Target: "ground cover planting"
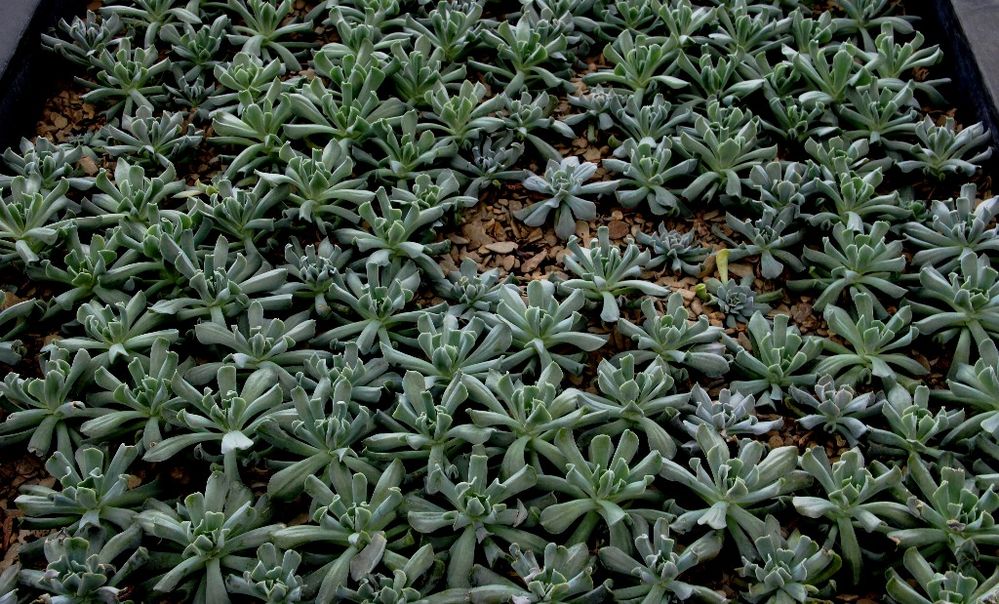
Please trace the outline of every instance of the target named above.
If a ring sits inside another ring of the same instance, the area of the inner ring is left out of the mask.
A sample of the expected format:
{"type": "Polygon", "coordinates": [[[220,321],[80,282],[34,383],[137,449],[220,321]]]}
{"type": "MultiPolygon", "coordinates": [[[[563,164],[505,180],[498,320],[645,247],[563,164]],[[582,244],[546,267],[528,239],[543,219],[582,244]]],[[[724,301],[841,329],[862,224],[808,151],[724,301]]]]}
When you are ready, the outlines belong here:
{"type": "Polygon", "coordinates": [[[819,602],[980,603],[999,599],[999,273],[989,131],[956,109],[945,58],[917,17],[890,0],[525,0],[515,3],[480,0],[104,0],[43,37],[73,77],[59,80],[34,136],[3,153],[0,169],[0,353],[2,565],[0,603],[222,602],[506,603],[819,602]]]}

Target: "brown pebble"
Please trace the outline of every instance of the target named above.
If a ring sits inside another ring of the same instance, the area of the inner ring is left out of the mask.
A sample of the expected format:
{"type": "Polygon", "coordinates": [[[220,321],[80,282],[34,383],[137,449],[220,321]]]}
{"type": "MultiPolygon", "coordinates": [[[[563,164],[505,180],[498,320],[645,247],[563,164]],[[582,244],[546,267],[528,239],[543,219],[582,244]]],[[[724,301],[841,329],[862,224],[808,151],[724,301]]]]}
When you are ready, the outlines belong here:
{"type": "Polygon", "coordinates": [[[530,272],[536,269],[547,256],[547,252],[543,251],[536,254],[522,263],[521,270],[526,273],[530,272]]]}
{"type": "Polygon", "coordinates": [[[609,234],[612,239],[619,239],[624,237],[629,234],[630,230],[628,224],[619,220],[613,220],[608,224],[609,234]]]}
{"type": "Polygon", "coordinates": [[[495,242],[484,245],[486,249],[496,253],[504,254],[508,254],[518,248],[518,244],[516,242],[508,241],[503,241],[499,242],[495,242]]]}

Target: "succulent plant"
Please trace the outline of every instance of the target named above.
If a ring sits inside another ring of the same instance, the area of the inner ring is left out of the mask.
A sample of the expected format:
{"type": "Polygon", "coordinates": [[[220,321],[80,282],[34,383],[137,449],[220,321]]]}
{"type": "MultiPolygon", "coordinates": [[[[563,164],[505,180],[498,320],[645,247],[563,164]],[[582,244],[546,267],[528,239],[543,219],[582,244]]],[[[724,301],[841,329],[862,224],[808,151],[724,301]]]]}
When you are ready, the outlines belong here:
{"type": "Polygon", "coordinates": [[[649,487],[662,467],[663,459],[659,452],[651,451],[640,459],[635,460],[639,447],[639,437],[629,429],[621,433],[615,446],[610,436],[604,434],[596,435],[590,443],[585,457],[571,437],[568,430],[562,429],[556,438],[556,443],[565,459],[564,469],[565,477],[547,474],[538,477],[538,484],[544,490],[560,493],[562,501],[546,506],[540,517],[541,526],[551,533],[561,534],[572,528],[567,540],[570,545],[585,541],[598,525],[603,524],[609,529],[611,545],[629,552],[632,542],[627,526],[639,518],[652,521],[673,516],[662,509],[660,495],[649,487]],[[637,507],[647,502],[652,508],[637,507]]]}
{"type": "Polygon", "coordinates": [[[553,210],[556,215],[556,234],[562,239],[568,239],[575,231],[575,220],[592,220],[596,215],[596,205],[582,196],[599,195],[611,192],[617,185],[616,181],[585,183],[596,173],[597,165],[589,162],[580,163],[578,157],[569,157],[558,162],[549,159],[544,177],[532,174],[523,183],[525,188],[549,196],[543,201],[533,203],[516,212],[516,216],[529,226],[536,227],[544,225],[553,210]]]}
{"type": "Polygon", "coordinates": [[[575,331],[583,318],[578,311],[583,307],[585,295],[581,290],[575,290],[565,300],[559,301],[555,296],[555,285],[549,281],[531,281],[526,288],[526,301],[516,286],[506,284],[501,291],[501,297],[495,317],[490,320],[492,324],[504,323],[510,327],[513,338],[513,352],[505,358],[504,367],[511,368],[523,365],[527,368],[546,367],[553,361],[570,373],[579,373],[584,365],[580,362],[583,354],[566,350],[572,348],[590,353],[604,345],[606,338],[597,334],[575,331]]]}
{"type": "Polygon", "coordinates": [[[70,535],[64,531],[52,535],[45,539],[43,549],[47,564],[44,570],[24,570],[19,574],[22,584],[35,588],[46,594],[41,598],[56,602],[133,602],[120,599],[127,596],[129,576],[146,563],[149,555],[147,549],[139,546],[141,539],[141,530],[137,525],[133,525],[111,536],[99,531],[89,531],[82,535],[70,535]]]}
{"type": "Polygon", "coordinates": [[[803,389],[792,385],[790,392],[797,408],[802,415],[796,422],[808,430],[820,427],[826,432],[839,434],[844,437],[850,446],[856,446],[859,440],[869,429],[863,420],[878,411],[882,401],[877,401],[874,393],[857,394],[850,386],[837,386],[831,376],[823,375],[815,382],[814,395],[803,389]]]}
{"type": "Polygon", "coordinates": [[[823,496],[796,496],[791,500],[794,507],[804,516],[814,518],[823,517],[834,523],[843,557],[850,566],[852,580],[855,585],[860,579],[863,562],[863,549],[859,542],[856,528],[862,528],[868,533],[876,531],[885,532],[889,527],[907,523],[909,510],[902,504],[891,500],[885,500],[885,492],[899,487],[903,475],[898,467],[889,469],[875,462],[873,472],[865,467],[864,457],[856,447],[841,455],[840,459],[831,464],[822,447],[814,447],[802,454],[800,466],[811,475],[824,492],[823,496]]]}
{"type": "Polygon", "coordinates": [[[918,300],[913,302],[914,309],[924,317],[915,323],[915,327],[924,335],[935,335],[936,341],[947,343],[957,338],[953,359],[955,363],[969,363],[973,349],[979,349],[999,335],[999,306],[994,301],[999,290],[999,273],[992,267],[988,255],[965,254],[960,260],[958,268],[946,278],[934,267],[924,266],[919,273],[921,287],[917,292],[918,300]]]}
{"type": "Polygon", "coordinates": [[[677,196],[678,190],[669,187],[669,182],[680,176],[685,176],[694,170],[698,160],[692,158],[679,162],[673,162],[671,139],[665,138],[657,143],[651,139],[643,139],[637,142],[629,138],[616,153],[625,153],[628,157],[627,161],[612,158],[604,160],[604,165],[607,169],[622,174],[619,186],[615,193],[618,200],[624,207],[635,207],[644,201],[656,215],[683,213],[688,213],[687,208],[677,196]]]}
{"type": "Polygon", "coordinates": [[[747,324],[751,348],[737,348],[734,363],[749,379],[732,382],[733,388],[745,394],[763,394],[774,404],[783,401],[792,387],[814,382],[816,374],[808,370],[822,349],[823,341],[814,336],[802,336],[798,328],[790,323],[790,317],[782,314],[775,315],[772,322],[757,311],[747,324]]]}
{"type": "Polygon", "coordinates": [[[663,460],[662,476],[685,488],[702,502],[703,507],[683,511],[670,526],[683,533],[697,526],[706,526],[715,530],[726,530],[735,542],[743,556],[752,555],[752,542],[767,535],[767,527],[757,514],[773,506],[775,497],[792,492],[808,483],[808,475],[797,469],[797,448],[785,446],[767,450],[767,446],[757,441],[747,440],[740,441],[737,455],[732,455],[725,440],[709,425],[700,425],[694,439],[704,459],[693,456],[689,461],[689,470],[672,460],[663,460]]]}
{"type": "MultiPolygon", "coordinates": [[[[201,603],[230,601],[222,569],[243,570],[239,552],[255,549],[269,540],[276,527],[266,524],[270,508],[265,498],[255,501],[248,488],[239,483],[233,483],[220,472],[214,472],[209,478],[204,491],[186,496],[175,508],[154,500],[137,518],[138,524],[147,535],[163,540],[169,549],[167,555],[173,565],[172,569],[156,577],[153,591],[162,592],[192,588],[191,601],[201,603]]],[[[251,562],[244,570],[252,568],[251,562]]]]}
{"type": "MultiPolygon", "coordinates": [[[[783,419],[762,420],[757,416],[756,409],[757,402],[756,397],[735,392],[724,387],[714,399],[703,388],[696,384],[689,395],[692,403],[687,411],[681,414],[684,430],[692,437],[696,437],[699,428],[702,424],[710,427],[724,438],[738,437],[743,434],[759,436],[781,428],[783,424],[783,419]]],[[[689,446],[696,447],[697,443],[693,441],[689,446]]]]}
{"type": "Polygon", "coordinates": [[[990,137],[989,133],[981,123],[973,124],[959,130],[953,118],[948,117],[942,125],[936,125],[931,119],[926,118],[916,126],[915,135],[919,142],[914,144],[902,143],[893,146],[909,155],[912,159],[898,162],[898,167],[905,172],[918,170],[938,180],[942,180],[951,174],[973,175],[978,169],[979,165],[991,156],[992,151],[990,147],[979,150],[990,137]]]}
{"type": "Polygon", "coordinates": [[[577,278],[567,280],[560,285],[566,289],[583,291],[588,299],[601,302],[601,319],[606,322],[615,322],[621,317],[617,299],[632,290],[648,296],[664,296],[669,292],[666,288],[637,278],[650,262],[650,252],[641,250],[630,238],[626,240],[624,251],[610,243],[609,228],[601,226],[597,232],[597,238],[591,240],[588,248],[580,247],[579,241],[574,235],[566,245],[569,252],[564,259],[567,268],[576,274],[577,278]]]}
{"type": "Polygon", "coordinates": [[[695,242],[695,234],[692,230],[684,233],[669,229],[663,222],[652,234],[639,233],[635,236],[639,244],[649,247],[652,255],[648,268],[657,268],[662,266],[675,273],[682,273],[693,276],[699,275],[704,261],[711,252],[710,248],[702,247],[695,242]]]}
{"type": "Polygon", "coordinates": [[[934,200],[926,222],[908,222],[903,229],[908,241],[919,248],[911,260],[914,266],[930,265],[943,275],[958,268],[963,257],[969,254],[987,254],[997,246],[996,231],[989,226],[996,215],[999,215],[999,202],[996,197],[980,202],[976,202],[977,188],[973,183],[962,186],[959,197],[947,200],[934,200]]]}
{"type": "Polygon", "coordinates": [[[912,585],[893,569],[886,585],[886,589],[893,599],[901,604],[925,604],[943,600],[958,603],[986,601],[996,596],[999,579],[999,575],[994,574],[982,581],[973,576],[965,575],[958,571],[950,570],[943,572],[935,569],[926,559],[921,556],[917,548],[908,548],[903,556],[903,564],[915,580],[916,584],[912,585]]]}
{"type": "Polygon", "coordinates": [[[797,289],[813,288],[822,290],[814,305],[820,311],[837,301],[847,291],[856,300],[858,295],[865,294],[880,317],[886,316],[887,312],[876,296],[875,292],[899,299],[906,293],[906,289],[896,284],[896,276],[903,271],[905,264],[900,241],[887,242],[885,236],[890,228],[888,223],[879,221],[873,224],[867,233],[854,231],[841,224],[834,226],[832,239],[823,237],[823,252],[805,248],[804,258],[814,264],[811,272],[814,278],[790,282],[790,287],[797,289]]]}
{"type": "MultiPolygon", "coordinates": [[[[474,453],[469,457],[462,481],[455,483],[446,475],[439,478],[440,494],[446,501],[446,508],[418,496],[407,499],[408,518],[410,525],[419,533],[430,534],[447,527],[460,531],[459,537],[452,540],[448,558],[447,582],[450,587],[468,587],[476,551],[480,549],[491,566],[503,555],[499,543],[515,544],[527,550],[543,551],[546,544],[537,536],[517,527],[525,521],[523,504],[515,497],[536,483],[537,477],[534,469],[527,465],[503,481],[496,479],[488,482],[487,457],[480,453],[474,453]]],[[[432,473],[444,474],[444,469],[439,466],[432,473]]]]}
{"type": "Polygon", "coordinates": [[[796,531],[786,538],[781,535],[779,525],[774,521],[768,523],[767,532],[754,541],[756,553],[752,558],[744,557],[744,566],[739,572],[750,581],[749,590],[742,595],[750,602],[806,602],[825,588],[828,581],[840,568],[841,558],[836,552],[820,546],[807,536],[796,531]]]}
{"type": "Polygon", "coordinates": [[[641,558],[636,559],[628,551],[612,546],[600,548],[598,555],[602,563],[615,573],[639,576],[641,580],[638,585],[613,590],[614,596],[620,602],[649,602],[682,601],[694,596],[701,601],[719,603],[727,601],[724,596],[706,586],[693,584],[680,579],[680,575],[706,560],[713,559],[721,550],[722,542],[716,531],[706,534],[689,545],[681,549],[671,534],[669,522],[665,519],[657,519],[650,530],[647,523],[641,521],[635,522],[635,550],[641,558]]]}
{"type": "Polygon", "coordinates": [[[672,394],[674,382],[660,365],[653,364],[641,372],[636,371],[634,357],[627,353],[618,360],[618,367],[604,359],[598,367],[598,384],[601,395],[585,392],[579,394],[580,402],[586,407],[604,415],[605,419],[594,432],[611,436],[615,436],[627,429],[642,433],[650,449],[658,451],[665,457],[673,457],[677,451],[673,437],[661,425],[687,407],[688,394],[672,394]]]}

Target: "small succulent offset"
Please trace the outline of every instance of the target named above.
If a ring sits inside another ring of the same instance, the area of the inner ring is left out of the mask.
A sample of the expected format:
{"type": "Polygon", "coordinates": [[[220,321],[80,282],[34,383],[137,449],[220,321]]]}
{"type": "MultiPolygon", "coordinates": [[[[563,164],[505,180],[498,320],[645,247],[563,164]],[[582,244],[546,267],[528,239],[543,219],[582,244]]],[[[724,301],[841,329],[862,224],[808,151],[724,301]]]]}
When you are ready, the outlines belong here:
{"type": "Polygon", "coordinates": [[[617,181],[602,181],[586,183],[596,173],[597,165],[590,162],[580,162],[578,157],[568,157],[560,161],[549,160],[543,177],[533,174],[522,183],[526,189],[549,196],[545,200],[532,203],[517,212],[515,216],[529,226],[536,227],[542,226],[548,219],[550,213],[555,212],[555,233],[563,240],[568,239],[575,231],[575,220],[590,220],[596,217],[596,204],[583,196],[599,196],[613,191],[617,186],[617,181]]]}
{"type": "Polygon", "coordinates": [[[729,278],[728,261],[731,251],[723,248],[715,256],[720,278],[711,278],[695,287],[696,294],[703,300],[716,306],[725,316],[726,327],[733,328],[748,321],[756,314],[769,313],[772,307],[767,302],[781,296],[781,290],[764,293],[755,292],[753,275],[748,273],[740,280],[729,278]]]}
{"type": "Polygon", "coordinates": [[[641,250],[630,238],[626,239],[624,251],[611,243],[608,227],[600,226],[597,232],[597,238],[591,240],[588,248],[582,248],[574,235],[567,244],[568,253],[564,259],[566,267],[578,277],[561,283],[562,287],[571,290],[582,290],[590,301],[601,302],[600,318],[605,322],[614,323],[620,318],[618,299],[628,293],[636,291],[647,296],[666,296],[669,292],[666,288],[639,278],[643,269],[648,268],[650,261],[650,252],[641,250]]]}

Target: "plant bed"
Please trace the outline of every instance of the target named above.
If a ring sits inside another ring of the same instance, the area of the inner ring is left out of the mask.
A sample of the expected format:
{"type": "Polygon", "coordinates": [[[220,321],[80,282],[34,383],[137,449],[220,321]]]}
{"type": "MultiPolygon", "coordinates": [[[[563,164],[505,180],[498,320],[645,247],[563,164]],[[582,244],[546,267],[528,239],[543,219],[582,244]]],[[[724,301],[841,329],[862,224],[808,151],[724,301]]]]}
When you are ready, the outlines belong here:
{"type": "Polygon", "coordinates": [[[923,38],[920,22],[889,2],[585,2],[483,3],[134,0],[101,4],[43,38],[79,75],[46,102],[36,137],[5,153],[0,188],[0,268],[6,296],[0,320],[0,360],[12,368],[0,386],[4,566],[0,601],[268,602],[982,602],[996,596],[999,361],[999,258],[990,175],[990,132],[954,105],[941,50],[923,38]]]}

